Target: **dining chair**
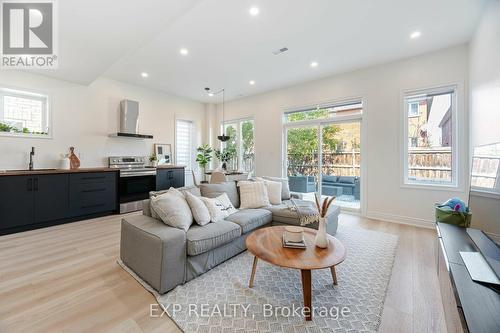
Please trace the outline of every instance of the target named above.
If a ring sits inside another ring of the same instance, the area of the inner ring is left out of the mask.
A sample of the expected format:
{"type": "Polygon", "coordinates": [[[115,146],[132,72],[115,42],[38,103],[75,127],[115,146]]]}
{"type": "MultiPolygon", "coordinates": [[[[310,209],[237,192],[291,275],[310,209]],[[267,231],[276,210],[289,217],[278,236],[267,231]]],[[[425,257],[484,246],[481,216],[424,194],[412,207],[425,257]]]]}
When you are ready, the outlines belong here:
{"type": "Polygon", "coordinates": [[[231,176],[231,180],[237,181],[248,180],[249,178],[249,173],[242,173],[240,174],[231,176]]]}
{"type": "Polygon", "coordinates": [[[228,181],[226,175],[222,172],[216,171],[211,172],[210,183],[220,183],[228,181]]]}

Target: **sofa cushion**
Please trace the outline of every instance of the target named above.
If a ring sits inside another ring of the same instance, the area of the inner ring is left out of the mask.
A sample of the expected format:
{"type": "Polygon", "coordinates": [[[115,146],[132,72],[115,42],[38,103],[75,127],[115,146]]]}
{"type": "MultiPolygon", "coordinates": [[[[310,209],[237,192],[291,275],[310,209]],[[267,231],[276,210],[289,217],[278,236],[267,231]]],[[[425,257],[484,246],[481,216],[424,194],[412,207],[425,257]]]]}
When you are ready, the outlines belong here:
{"type": "Polygon", "coordinates": [[[203,197],[199,198],[202,200],[209,212],[211,222],[217,222],[224,219],[224,218],[237,211],[232,204],[228,197],[226,193],[224,193],[219,196],[215,198],[211,198],[203,197]]]}
{"type": "Polygon", "coordinates": [[[270,205],[268,193],[267,188],[263,181],[239,181],[238,186],[240,194],[240,209],[250,209],[257,208],[266,207],[270,205]]]}
{"type": "Polygon", "coordinates": [[[274,181],[258,177],[255,179],[258,181],[263,181],[266,187],[270,204],[273,205],[277,205],[282,203],[282,182],[280,181],[274,181]]]}
{"type": "Polygon", "coordinates": [[[190,208],[182,193],[174,188],[172,188],[165,193],[151,198],[151,213],[154,218],[157,216],[167,225],[187,231],[192,223],[193,221],[193,216],[190,208]]]}
{"type": "Polygon", "coordinates": [[[187,243],[187,254],[193,256],[206,252],[230,242],[241,235],[241,229],[239,225],[228,221],[223,220],[216,223],[210,223],[204,226],[200,226],[196,224],[193,224],[186,233],[187,243]]]}
{"type": "Polygon", "coordinates": [[[240,200],[236,184],[233,180],[229,182],[209,184],[200,184],[200,192],[203,197],[214,198],[219,196],[224,193],[226,193],[231,201],[231,202],[236,209],[240,206],[240,200]]]}
{"type": "Polygon", "coordinates": [[[288,178],[284,178],[274,177],[264,176],[263,179],[268,180],[279,182],[283,183],[282,184],[281,191],[281,198],[282,200],[286,200],[290,199],[291,195],[289,185],[288,178]]]}
{"type": "Polygon", "coordinates": [[[230,221],[239,225],[243,234],[253,230],[259,227],[269,223],[272,221],[272,213],[265,209],[242,209],[237,212],[226,217],[225,220],[230,221]]]}
{"type": "Polygon", "coordinates": [[[355,182],[355,177],[347,176],[340,176],[338,180],[339,183],[354,184],[355,182]]]}
{"type": "Polygon", "coordinates": [[[197,197],[189,192],[185,192],[184,195],[193,215],[193,217],[196,223],[202,226],[208,224],[211,220],[211,216],[209,210],[205,204],[201,197],[197,197]]]}
{"type": "Polygon", "coordinates": [[[322,178],[322,182],[328,182],[333,183],[337,182],[339,177],[335,176],[323,175],[322,178]]]}

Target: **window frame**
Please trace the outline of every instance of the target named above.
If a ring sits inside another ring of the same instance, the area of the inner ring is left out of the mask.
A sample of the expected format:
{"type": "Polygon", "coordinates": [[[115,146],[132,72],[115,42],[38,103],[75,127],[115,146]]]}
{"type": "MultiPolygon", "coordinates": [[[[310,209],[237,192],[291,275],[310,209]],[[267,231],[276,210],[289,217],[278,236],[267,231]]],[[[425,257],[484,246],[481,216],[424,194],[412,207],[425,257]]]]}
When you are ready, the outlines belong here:
{"type": "Polygon", "coordinates": [[[43,121],[47,127],[47,134],[20,133],[10,132],[0,132],[0,136],[9,137],[27,138],[48,139],[53,139],[53,128],[52,101],[52,97],[49,93],[13,87],[4,86],[0,86],[0,115],[3,115],[4,110],[3,99],[4,96],[9,96],[42,101],[42,117],[43,121]]]}
{"type": "Polygon", "coordinates": [[[459,180],[460,171],[460,162],[462,158],[458,145],[460,124],[462,121],[461,112],[459,109],[459,93],[460,89],[458,84],[449,84],[426,88],[402,91],[401,96],[401,112],[402,118],[400,122],[402,125],[400,143],[401,147],[400,151],[401,157],[401,188],[408,188],[431,189],[438,190],[450,190],[461,191],[459,180]],[[407,97],[422,95],[436,95],[450,93],[452,94],[451,100],[452,136],[451,154],[452,156],[451,170],[452,176],[450,181],[442,184],[433,182],[413,180],[409,179],[408,152],[408,128],[409,110],[406,101],[407,97]]]}
{"type": "MultiPolygon", "coordinates": [[[[236,133],[237,137],[236,139],[237,151],[236,170],[240,170],[243,164],[242,147],[241,133],[241,129],[242,123],[249,121],[253,121],[253,129],[254,151],[254,170],[248,172],[255,173],[256,159],[256,149],[255,144],[256,134],[255,117],[246,117],[242,118],[222,121],[220,125],[220,130],[225,133],[225,126],[230,125],[236,125],[236,133]]],[[[223,149],[225,146],[225,142],[220,142],[220,149],[223,149]]]]}

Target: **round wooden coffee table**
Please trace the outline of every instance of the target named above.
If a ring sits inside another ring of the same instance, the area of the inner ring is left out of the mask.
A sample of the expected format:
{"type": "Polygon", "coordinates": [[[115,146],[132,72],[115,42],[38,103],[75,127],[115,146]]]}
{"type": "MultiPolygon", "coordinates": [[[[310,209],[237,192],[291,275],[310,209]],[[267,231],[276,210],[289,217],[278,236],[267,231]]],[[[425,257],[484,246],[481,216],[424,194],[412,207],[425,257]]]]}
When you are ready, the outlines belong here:
{"type": "Polygon", "coordinates": [[[327,235],[329,242],[328,248],[322,249],[315,246],[314,242],[317,231],[309,228],[304,228],[304,237],[307,249],[300,249],[286,248],[282,246],[282,237],[285,227],[283,226],[274,226],[256,230],[246,238],[246,244],[247,248],[254,256],[252,271],[248,287],[252,288],[258,260],[260,259],[277,266],[301,270],[302,285],[304,305],[304,313],[307,320],[312,320],[311,287],[311,271],[317,269],[330,268],[334,285],[337,285],[337,280],[335,266],[343,262],[346,256],[346,250],[342,243],[337,239],[331,235],[327,235]]]}

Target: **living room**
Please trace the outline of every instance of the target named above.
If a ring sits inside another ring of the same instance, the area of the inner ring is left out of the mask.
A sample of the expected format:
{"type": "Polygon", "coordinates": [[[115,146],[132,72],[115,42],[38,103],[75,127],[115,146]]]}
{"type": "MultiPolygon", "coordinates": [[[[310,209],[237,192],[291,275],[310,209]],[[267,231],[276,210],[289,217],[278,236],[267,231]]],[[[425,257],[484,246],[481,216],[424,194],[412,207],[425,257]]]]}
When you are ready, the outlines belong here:
{"type": "Polygon", "coordinates": [[[500,332],[498,278],[500,171],[500,120],[497,106],[500,99],[500,2],[495,0],[382,1],[373,3],[318,0],[306,2],[272,1],[189,0],[100,2],[91,0],[24,2],[4,0],[2,5],[2,64],[0,68],[0,308],[0,332],[226,332],[351,331],[409,332],[500,332]],[[465,253],[483,254],[471,259],[465,253]]]}

